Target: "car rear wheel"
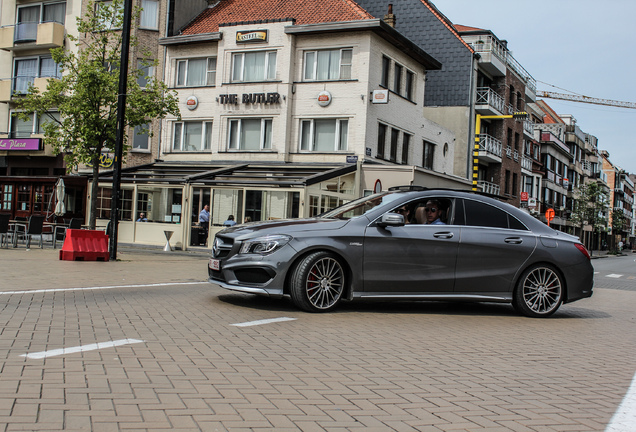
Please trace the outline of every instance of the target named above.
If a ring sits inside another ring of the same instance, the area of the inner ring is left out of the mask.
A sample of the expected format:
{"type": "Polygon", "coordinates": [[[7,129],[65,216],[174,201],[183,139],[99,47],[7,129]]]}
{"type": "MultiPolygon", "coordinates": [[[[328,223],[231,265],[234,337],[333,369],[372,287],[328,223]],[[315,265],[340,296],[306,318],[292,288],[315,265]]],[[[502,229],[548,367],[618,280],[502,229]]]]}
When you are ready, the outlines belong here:
{"type": "Polygon", "coordinates": [[[522,275],[516,287],[513,304],[518,311],[527,316],[532,317],[546,317],[552,315],[560,306],[563,300],[564,290],[562,279],[558,273],[553,267],[546,265],[536,265],[526,270],[522,275]]]}
{"type": "Polygon", "coordinates": [[[345,271],[336,256],[328,252],[322,251],[310,254],[299,261],[295,268],[290,281],[290,292],[293,303],[302,310],[313,312],[324,312],[334,309],[341,299],[345,285],[345,271]]]}

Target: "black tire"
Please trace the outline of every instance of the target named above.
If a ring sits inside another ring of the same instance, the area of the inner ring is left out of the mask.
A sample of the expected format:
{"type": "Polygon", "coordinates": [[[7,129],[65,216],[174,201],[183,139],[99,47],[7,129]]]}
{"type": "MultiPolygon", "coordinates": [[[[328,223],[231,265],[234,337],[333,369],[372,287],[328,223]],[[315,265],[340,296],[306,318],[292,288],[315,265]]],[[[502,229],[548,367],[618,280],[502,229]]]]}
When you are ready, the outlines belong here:
{"type": "Polygon", "coordinates": [[[345,272],[337,256],[325,251],[312,253],[301,259],[295,267],[290,280],[290,293],[293,303],[300,309],[311,312],[326,312],[334,309],[341,299],[345,286],[345,272]]]}
{"type": "Polygon", "coordinates": [[[552,266],[543,264],[533,266],[524,271],[517,284],[513,300],[513,305],[517,311],[528,317],[547,317],[553,314],[559,308],[563,301],[564,291],[564,283],[558,271],[552,266]]]}

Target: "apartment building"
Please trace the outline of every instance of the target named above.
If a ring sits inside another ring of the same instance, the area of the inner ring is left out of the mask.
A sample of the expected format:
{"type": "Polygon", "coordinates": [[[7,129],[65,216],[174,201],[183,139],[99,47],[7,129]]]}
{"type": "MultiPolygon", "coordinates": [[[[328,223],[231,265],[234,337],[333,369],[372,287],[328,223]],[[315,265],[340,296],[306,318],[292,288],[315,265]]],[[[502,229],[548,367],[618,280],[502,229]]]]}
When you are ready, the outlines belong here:
{"type": "Polygon", "coordinates": [[[63,177],[66,187],[66,213],[60,216],[69,217],[82,216],[85,207],[86,178],[66,175],[67,168],[62,155],[53,155],[51,149],[43,145],[42,123],[48,120],[46,116],[25,121],[14,116],[17,111],[15,101],[24,95],[31,85],[44,89],[48,80],[60,78],[60,70],[51,58],[50,49],[61,47],[72,51],[78,48],[66,37],[69,33],[77,36],[75,17],[79,15],[82,3],[78,0],[62,0],[43,2],[19,0],[3,0],[0,7],[0,211],[10,214],[12,218],[29,216],[33,214],[43,215],[52,220],[55,205],[54,190],[57,181],[63,177]]]}
{"type": "MultiPolygon", "coordinates": [[[[119,240],[157,242],[166,226],[175,230],[174,242],[182,247],[196,246],[197,215],[205,203],[212,207],[212,236],[230,213],[239,221],[248,216],[252,221],[314,215],[366,193],[406,184],[469,189],[469,180],[452,174],[456,141],[452,131],[422,116],[428,71],[440,68],[440,63],[393,28],[390,19],[377,18],[352,2],[320,2],[288,1],[273,7],[254,0],[218,2],[206,9],[177,35],[161,38],[159,43],[166,48],[164,81],[177,92],[182,109],[180,118],[166,118],[161,124],[159,159],[149,166],[125,168],[122,178],[124,196],[130,197],[131,211],[122,217],[119,240]],[[136,224],[134,216],[142,210],[152,223],[136,224]]],[[[108,189],[108,178],[100,178],[102,189],[108,189]]]]}
{"type": "Polygon", "coordinates": [[[616,247],[619,241],[631,243],[630,238],[634,212],[634,183],[629,174],[621,168],[610,161],[610,154],[606,151],[602,151],[602,169],[607,178],[610,195],[609,201],[610,205],[609,228],[613,226],[612,219],[619,214],[627,218],[627,222],[621,230],[617,230],[611,229],[611,238],[610,247],[616,247]]]}

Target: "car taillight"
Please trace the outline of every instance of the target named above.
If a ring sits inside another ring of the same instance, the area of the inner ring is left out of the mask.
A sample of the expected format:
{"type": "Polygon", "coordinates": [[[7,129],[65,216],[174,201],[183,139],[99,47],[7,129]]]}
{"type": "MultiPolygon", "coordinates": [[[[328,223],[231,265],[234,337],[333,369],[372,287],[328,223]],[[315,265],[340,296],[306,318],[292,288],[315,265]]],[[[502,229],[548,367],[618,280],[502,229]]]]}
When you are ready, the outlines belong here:
{"type": "Polygon", "coordinates": [[[576,243],[575,246],[575,247],[589,259],[591,259],[590,255],[585,247],[581,244],[576,243]]]}

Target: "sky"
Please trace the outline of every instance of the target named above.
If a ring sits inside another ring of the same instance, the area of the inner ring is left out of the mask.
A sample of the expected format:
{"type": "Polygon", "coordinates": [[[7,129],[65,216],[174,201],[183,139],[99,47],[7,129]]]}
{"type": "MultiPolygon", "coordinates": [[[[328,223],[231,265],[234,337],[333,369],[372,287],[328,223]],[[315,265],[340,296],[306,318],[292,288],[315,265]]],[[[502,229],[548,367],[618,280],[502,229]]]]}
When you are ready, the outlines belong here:
{"type": "MultiPolygon", "coordinates": [[[[432,0],[433,4],[453,23],[490,30],[500,39],[507,40],[509,49],[514,57],[537,81],[537,90],[578,94],[601,99],[636,102],[636,51],[634,47],[633,24],[636,13],[636,0],[534,0],[525,2],[508,0],[432,0]]],[[[552,99],[544,99],[557,113],[573,115],[582,130],[597,137],[599,149],[608,151],[612,163],[629,172],[636,174],[636,109],[630,109],[552,99]]]]}

